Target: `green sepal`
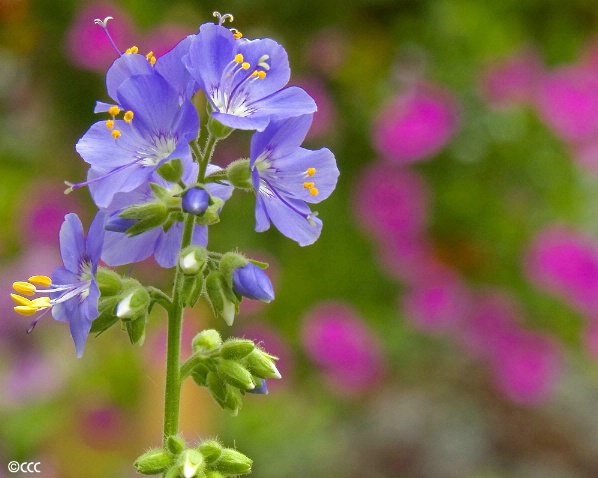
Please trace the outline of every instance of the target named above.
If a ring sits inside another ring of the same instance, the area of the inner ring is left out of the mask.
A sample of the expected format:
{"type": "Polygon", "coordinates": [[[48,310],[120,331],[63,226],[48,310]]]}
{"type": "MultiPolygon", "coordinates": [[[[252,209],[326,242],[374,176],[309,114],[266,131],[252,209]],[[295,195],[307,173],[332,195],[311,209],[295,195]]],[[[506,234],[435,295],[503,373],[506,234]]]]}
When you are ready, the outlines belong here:
{"type": "Polygon", "coordinates": [[[115,310],[120,297],[116,296],[110,296],[108,297],[100,297],[98,304],[99,315],[92,323],[90,333],[94,333],[98,335],[102,333],[119,321],[119,319],[116,315],[115,310]]]}
{"type": "Polygon", "coordinates": [[[180,270],[186,275],[195,275],[201,272],[204,268],[208,260],[208,253],[205,248],[197,245],[191,245],[182,250],[179,255],[178,265],[180,270]]]}
{"type": "Polygon", "coordinates": [[[178,468],[176,467],[172,467],[164,474],[164,478],[181,478],[182,476],[178,468]]]}
{"type": "Polygon", "coordinates": [[[247,258],[241,254],[236,252],[227,252],[221,257],[219,264],[219,268],[226,280],[228,285],[232,289],[233,280],[232,279],[232,274],[235,269],[243,267],[249,262],[247,258]]]}
{"type": "Polygon", "coordinates": [[[277,358],[258,348],[257,348],[243,359],[243,363],[252,374],[262,379],[273,378],[282,378],[274,363],[277,358]]]}
{"type": "Polygon", "coordinates": [[[181,292],[182,301],[184,307],[194,307],[198,301],[201,296],[203,290],[204,280],[203,275],[199,274],[195,276],[184,276],[183,280],[183,284],[181,292]]]}
{"type": "Polygon", "coordinates": [[[196,217],[196,224],[206,226],[217,224],[220,220],[219,211],[224,203],[224,201],[216,196],[210,196],[210,200],[209,205],[206,211],[201,215],[196,217]]]}
{"type": "Polygon", "coordinates": [[[145,475],[157,475],[164,472],[172,465],[173,461],[171,456],[165,449],[151,449],[143,454],[135,461],[134,465],[138,473],[145,475]]]}
{"type": "Polygon", "coordinates": [[[222,344],[220,353],[223,359],[232,360],[238,360],[243,358],[253,351],[255,349],[255,345],[252,340],[244,339],[233,339],[228,340],[222,344]]]}
{"type": "Polygon", "coordinates": [[[207,464],[211,464],[220,458],[223,448],[220,443],[215,440],[205,440],[196,448],[203,456],[207,464]]]}
{"type": "Polygon", "coordinates": [[[229,385],[227,388],[227,394],[224,408],[230,411],[232,416],[237,416],[239,411],[243,404],[242,399],[242,395],[246,392],[239,390],[239,389],[229,385]]]}
{"type": "Polygon", "coordinates": [[[216,330],[212,329],[208,329],[199,333],[193,338],[192,343],[192,348],[194,353],[213,350],[221,345],[222,345],[222,339],[220,335],[216,330]]]}
{"type": "Polygon", "coordinates": [[[210,135],[219,140],[224,139],[230,135],[234,129],[228,126],[224,125],[217,120],[210,114],[209,115],[207,123],[207,128],[210,135]]]}
{"type": "Polygon", "coordinates": [[[195,449],[185,449],[179,456],[177,460],[177,466],[181,475],[189,478],[196,477],[204,477],[203,472],[205,469],[205,461],[203,455],[195,449]]]}
{"type": "Polygon", "coordinates": [[[219,471],[226,475],[232,475],[247,474],[251,472],[252,460],[245,455],[233,449],[227,448],[222,450],[222,453],[219,459],[211,466],[217,471],[219,471]]]}
{"type": "Polygon", "coordinates": [[[138,285],[138,286],[128,289],[119,295],[119,301],[116,308],[116,315],[124,321],[133,321],[141,318],[146,319],[148,308],[151,302],[151,296],[145,287],[138,285]]]}
{"type": "Polygon", "coordinates": [[[220,271],[213,270],[208,275],[205,282],[207,296],[215,315],[222,317],[229,326],[233,324],[235,315],[238,311],[238,306],[239,302],[232,289],[232,278],[230,285],[220,271]]]}
{"type": "Polygon", "coordinates": [[[124,322],[125,326],[131,342],[133,344],[143,345],[145,339],[145,335],[146,323],[145,317],[143,317],[138,319],[124,322]]]}
{"type": "Polygon", "coordinates": [[[194,382],[199,386],[207,386],[207,376],[210,371],[208,367],[204,365],[200,364],[193,369],[191,373],[191,376],[194,382]]]}
{"type": "Polygon", "coordinates": [[[165,201],[169,200],[172,196],[172,191],[156,183],[150,183],[150,187],[155,197],[160,200],[165,201]]]}
{"type": "Polygon", "coordinates": [[[177,183],[181,178],[183,174],[184,170],[183,164],[181,159],[174,159],[169,161],[162,164],[156,171],[159,175],[167,181],[174,183],[177,183]]]}
{"type": "Polygon", "coordinates": [[[230,385],[239,389],[246,390],[251,390],[255,388],[252,379],[251,373],[242,365],[233,360],[221,360],[218,365],[218,372],[223,380],[230,385]]]}
{"type": "Polygon", "coordinates": [[[206,472],[205,478],[226,478],[226,476],[219,472],[214,470],[213,470],[206,472]]]}
{"type": "Polygon", "coordinates": [[[269,264],[265,262],[254,260],[256,259],[249,259],[249,263],[250,262],[259,267],[262,269],[267,269],[269,266],[269,264]]]}
{"type": "Polygon", "coordinates": [[[253,184],[251,178],[250,159],[238,159],[229,164],[226,170],[227,178],[231,185],[236,188],[248,190],[253,190],[253,184]]]}
{"type": "Polygon", "coordinates": [[[215,401],[222,407],[220,408],[226,409],[227,407],[226,403],[227,393],[228,392],[226,383],[221,379],[218,373],[213,372],[209,372],[206,381],[207,387],[215,401]]]}
{"type": "Polygon", "coordinates": [[[169,436],[166,440],[166,446],[169,451],[174,455],[178,455],[184,450],[186,446],[186,442],[182,437],[178,436],[169,436]]]}
{"type": "Polygon", "coordinates": [[[96,278],[98,285],[99,290],[102,297],[113,296],[119,293],[122,288],[122,279],[119,274],[110,269],[103,267],[98,267],[96,274],[96,278]]]}

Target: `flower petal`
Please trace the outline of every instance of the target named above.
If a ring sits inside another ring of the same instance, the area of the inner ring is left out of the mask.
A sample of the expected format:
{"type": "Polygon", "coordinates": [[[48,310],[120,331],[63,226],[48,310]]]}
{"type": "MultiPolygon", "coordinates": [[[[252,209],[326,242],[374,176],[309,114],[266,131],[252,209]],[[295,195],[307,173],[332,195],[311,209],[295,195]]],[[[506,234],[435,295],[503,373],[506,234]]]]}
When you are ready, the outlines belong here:
{"type": "Polygon", "coordinates": [[[154,75],[155,73],[152,67],[145,56],[140,54],[124,54],[117,58],[107,72],[106,77],[106,83],[108,94],[113,100],[117,101],[117,92],[122,83],[134,75],[154,75]]]}
{"type": "Polygon", "coordinates": [[[157,72],[170,83],[179,94],[180,104],[185,99],[189,99],[197,91],[198,87],[197,83],[191,75],[183,63],[182,57],[188,54],[191,43],[194,35],[189,35],[181,41],[170,51],[159,57],[154,67],[157,72]]]}
{"type": "MultiPolygon", "coordinates": [[[[96,205],[101,208],[105,208],[109,206],[115,194],[122,192],[128,192],[133,190],[148,180],[156,167],[145,167],[134,164],[132,165],[95,182],[89,184],[89,190],[96,205]]],[[[110,172],[103,170],[96,170],[92,168],[88,172],[88,181],[92,180],[105,175],[110,172]]]]}
{"type": "Polygon", "coordinates": [[[254,134],[251,140],[250,158],[252,167],[257,158],[260,156],[267,158],[275,158],[288,154],[300,146],[304,139],[312,123],[313,115],[302,115],[279,121],[271,121],[263,132],[258,132],[254,134]]]}
{"type": "Polygon", "coordinates": [[[90,226],[86,239],[86,248],[87,256],[96,268],[101,255],[104,237],[104,230],[105,214],[101,211],[99,211],[94,218],[90,226]]]}
{"type": "Polygon", "coordinates": [[[256,120],[263,117],[267,117],[272,121],[284,119],[301,115],[311,114],[317,111],[317,105],[311,96],[304,90],[296,86],[293,86],[283,89],[271,95],[249,105],[251,109],[256,110],[252,117],[256,120]]]}
{"type": "Polygon", "coordinates": [[[85,248],[83,228],[80,220],[75,213],[70,213],[65,216],[65,220],[60,229],[60,249],[62,258],[65,268],[73,273],[78,274],[80,264],[85,256],[85,248]]]}
{"type": "Polygon", "coordinates": [[[104,240],[104,244],[101,256],[102,260],[108,265],[112,266],[116,266],[138,262],[150,257],[154,253],[158,239],[163,232],[161,228],[156,228],[130,238],[126,233],[122,233],[109,231],[105,231],[104,240]]]}

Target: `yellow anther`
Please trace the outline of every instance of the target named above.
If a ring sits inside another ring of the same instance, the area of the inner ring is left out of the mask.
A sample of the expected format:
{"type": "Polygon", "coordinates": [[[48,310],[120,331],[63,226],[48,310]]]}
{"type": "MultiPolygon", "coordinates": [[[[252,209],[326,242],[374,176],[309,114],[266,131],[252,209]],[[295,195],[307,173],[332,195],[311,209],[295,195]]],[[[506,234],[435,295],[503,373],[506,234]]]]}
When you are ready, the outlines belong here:
{"type": "Polygon", "coordinates": [[[37,311],[38,309],[33,307],[27,306],[17,306],[13,309],[19,314],[25,316],[29,316],[34,315],[37,311]]]}
{"type": "Polygon", "coordinates": [[[240,31],[236,30],[233,34],[234,39],[238,40],[239,39],[243,37],[243,35],[240,31]]]}
{"type": "Polygon", "coordinates": [[[111,106],[108,111],[110,115],[115,116],[119,114],[120,110],[121,109],[117,106],[111,106]]]}
{"type": "Polygon", "coordinates": [[[247,62],[243,62],[241,65],[241,66],[244,70],[248,70],[250,68],[250,64],[247,62]]]}
{"type": "Polygon", "coordinates": [[[36,289],[35,285],[31,284],[27,282],[19,281],[13,283],[13,289],[17,292],[23,295],[30,296],[34,295],[36,289]]]}
{"type": "Polygon", "coordinates": [[[153,53],[153,51],[150,51],[150,52],[146,54],[146,58],[149,60],[154,56],[153,53]]]}
{"type": "Polygon", "coordinates": [[[124,115],[124,121],[128,123],[129,123],[133,120],[134,116],[134,114],[133,112],[129,110],[124,115]]]}
{"type": "Polygon", "coordinates": [[[313,187],[309,190],[311,196],[317,196],[319,194],[319,190],[317,188],[313,187]]]}
{"type": "Polygon", "coordinates": [[[234,59],[236,63],[242,63],[244,59],[244,58],[243,54],[239,53],[235,55],[234,59]]]}
{"type": "Polygon", "coordinates": [[[112,130],[114,126],[114,121],[112,120],[108,120],[105,122],[107,129],[112,130]]]}
{"type": "Polygon", "coordinates": [[[254,70],[251,75],[252,77],[256,77],[258,73],[257,70],[254,70]]]}
{"type": "Polygon", "coordinates": [[[149,62],[152,66],[155,65],[156,61],[157,61],[155,56],[151,56],[153,57],[149,58],[149,62]]]}
{"type": "Polygon", "coordinates": [[[121,132],[118,130],[113,130],[111,134],[114,139],[117,139],[121,136],[121,132]]]}
{"type": "Polygon", "coordinates": [[[31,301],[28,299],[17,294],[11,293],[10,295],[14,302],[20,306],[26,306],[30,305],[31,301]]]}
{"type": "Polygon", "coordinates": [[[130,54],[135,54],[139,52],[138,47],[134,46],[133,46],[129,48],[125,51],[125,53],[130,54]]]}
{"type": "Polygon", "coordinates": [[[29,282],[35,285],[44,287],[48,287],[52,284],[52,280],[50,277],[43,275],[36,275],[29,278],[28,281],[29,282]]]}
{"type": "Polygon", "coordinates": [[[313,182],[305,182],[304,181],[303,186],[305,189],[310,189],[314,187],[315,185],[315,183],[313,182]]]}
{"type": "Polygon", "coordinates": [[[257,75],[259,79],[264,79],[266,76],[266,72],[264,71],[261,71],[257,72],[257,75]]]}
{"type": "Polygon", "coordinates": [[[36,299],[35,299],[28,304],[29,307],[33,307],[39,309],[50,308],[52,305],[49,297],[41,297],[36,299]]]}
{"type": "Polygon", "coordinates": [[[316,172],[316,168],[311,167],[307,169],[307,175],[310,177],[314,176],[316,172]]]}

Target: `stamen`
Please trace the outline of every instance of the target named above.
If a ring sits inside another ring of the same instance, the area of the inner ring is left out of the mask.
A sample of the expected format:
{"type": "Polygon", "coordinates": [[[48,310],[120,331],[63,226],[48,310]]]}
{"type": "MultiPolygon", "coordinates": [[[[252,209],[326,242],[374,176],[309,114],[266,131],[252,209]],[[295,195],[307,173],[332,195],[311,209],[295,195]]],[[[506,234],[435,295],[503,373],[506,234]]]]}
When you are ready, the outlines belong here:
{"type": "Polygon", "coordinates": [[[124,51],[127,54],[137,54],[139,50],[137,46],[133,46],[124,51]]]}
{"type": "Polygon", "coordinates": [[[313,187],[309,190],[311,196],[317,196],[319,194],[319,190],[317,188],[313,187]]]}
{"type": "Polygon", "coordinates": [[[17,306],[13,309],[19,314],[25,316],[30,316],[34,315],[37,311],[38,309],[34,307],[26,306],[17,306]]]}
{"type": "Polygon", "coordinates": [[[118,130],[113,130],[111,134],[114,139],[117,139],[121,136],[121,132],[118,130]]]}
{"type": "Polygon", "coordinates": [[[315,184],[314,182],[305,182],[304,181],[303,186],[305,189],[309,189],[314,188],[315,184]]]}
{"type": "Polygon", "coordinates": [[[146,56],[147,60],[149,61],[151,65],[154,65],[156,62],[156,58],[153,53],[153,51],[150,51],[146,56]]]}
{"type": "Polygon", "coordinates": [[[111,44],[116,51],[119,55],[120,57],[122,54],[120,50],[119,50],[111,36],[108,31],[107,24],[108,21],[113,19],[113,17],[108,16],[103,20],[99,19],[95,19],[94,22],[95,24],[100,26],[105,32],[111,44]]]}
{"type": "Polygon", "coordinates": [[[114,126],[114,121],[112,120],[108,120],[105,122],[107,129],[112,130],[114,126]]]}
{"type": "Polygon", "coordinates": [[[115,106],[111,106],[108,111],[111,116],[116,116],[120,113],[120,109],[119,107],[114,105],[115,106]]]}
{"type": "Polygon", "coordinates": [[[265,71],[259,71],[257,72],[257,76],[259,79],[263,79],[266,78],[266,74],[267,75],[265,71]]]}
{"type": "Polygon", "coordinates": [[[235,55],[234,59],[236,63],[242,63],[244,59],[244,58],[243,54],[239,53],[235,55]]]}
{"type": "Polygon", "coordinates": [[[133,119],[134,115],[133,111],[128,110],[124,115],[124,121],[130,124],[133,119]]]}
{"type": "Polygon", "coordinates": [[[50,277],[43,275],[37,275],[29,278],[28,281],[29,282],[36,285],[44,287],[49,287],[52,283],[52,281],[50,277]]]}
{"type": "Polygon", "coordinates": [[[23,295],[29,296],[33,296],[36,291],[36,287],[34,285],[27,282],[19,281],[13,283],[13,289],[17,292],[23,295]]]}
{"type": "Polygon", "coordinates": [[[17,294],[11,293],[10,295],[14,302],[20,306],[26,306],[30,305],[31,301],[28,299],[17,294]]]}
{"type": "Polygon", "coordinates": [[[250,68],[250,64],[247,62],[243,62],[241,65],[241,66],[244,70],[248,70],[250,68]]]}
{"type": "Polygon", "coordinates": [[[223,15],[216,11],[214,11],[212,15],[218,19],[218,25],[222,25],[224,23],[228,20],[233,23],[234,19],[234,18],[232,14],[227,13],[223,15]]]}
{"type": "Polygon", "coordinates": [[[316,168],[311,167],[306,170],[307,176],[311,177],[315,175],[316,171],[316,168]]]}
{"type": "Polygon", "coordinates": [[[244,36],[243,35],[239,30],[233,28],[229,30],[234,33],[233,34],[233,38],[236,40],[240,39],[244,36]]]}

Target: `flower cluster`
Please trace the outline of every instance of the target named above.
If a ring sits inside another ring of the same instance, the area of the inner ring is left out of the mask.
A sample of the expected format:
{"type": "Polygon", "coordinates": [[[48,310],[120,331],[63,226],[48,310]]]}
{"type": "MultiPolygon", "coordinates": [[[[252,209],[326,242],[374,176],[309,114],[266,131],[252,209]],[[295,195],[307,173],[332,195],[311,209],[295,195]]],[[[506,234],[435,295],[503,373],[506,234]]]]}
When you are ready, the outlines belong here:
{"type": "Polygon", "coordinates": [[[107,30],[109,19],[95,20],[119,55],[105,74],[109,102],[97,101],[94,112],[105,116],[90,127],[76,145],[76,150],[89,166],[86,182],[68,183],[67,193],[86,186],[99,210],[85,239],[80,218],[68,213],[60,232],[60,248],[64,266],[56,269],[51,277],[39,274],[13,284],[16,313],[35,317],[28,330],[50,311],[56,320],[68,322],[80,358],[89,332],[102,333],[120,321],[132,344],[143,344],[149,314],[156,303],[168,313],[167,371],[165,397],[164,448],[147,452],[135,464],[141,474],[162,474],[171,477],[226,476],[250,473],[252,460],[211,440],[189,450],[178,436],[178,411],[181,382],[189,377],[208,389],[218,404],[236,415],[246,393],[267,394],[266,379],[282,378],[275,365],[276,358],[249,339],[222,340],[217,330],[201,331],[193,341],[193,355],[185,364],[179,361],[184,307],[192,307],[202,298],[231,326],[243,297],[268,303],[274,299],[274,289],[265,270],[267,264],[247,258],[237,250],[223,253],[207,250],[209,226],[218,223],[224,206],[236,188],[255,192],[255,231],[266,231],[272,223],[281,233],[303,246],[311,244],[321,235],[322,222],[308,204],[319,203],[333,192],[339,175],[334,156],[326,147],[314,152],[302,147],[317,107],[312,97],[300,87],[286,86],[291,76],[285,48],[270,39],[247,40],[238,30],[223,26],[232,16],[215,13],[219,23],[202,25],[197,33],[183,38],[173,49],[157,58],[153,51],[143,55],[135,45],[121,52],[107,30]],[[162,268],[176,268],[172,295],[98,265],[101,261],[110,267],[131,264],[152,256],[162,268]],[[236,129],[254,131],[249,155],[222,168],[210,162],[216,145],[236,129]],[[201,120],[193,97],[203,93],[208,101],[207,121],[201,120]],[[207,135],[202,148],[199,141],[202,129],[207,135]]]}

